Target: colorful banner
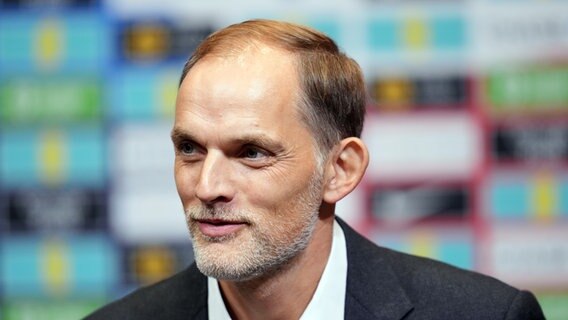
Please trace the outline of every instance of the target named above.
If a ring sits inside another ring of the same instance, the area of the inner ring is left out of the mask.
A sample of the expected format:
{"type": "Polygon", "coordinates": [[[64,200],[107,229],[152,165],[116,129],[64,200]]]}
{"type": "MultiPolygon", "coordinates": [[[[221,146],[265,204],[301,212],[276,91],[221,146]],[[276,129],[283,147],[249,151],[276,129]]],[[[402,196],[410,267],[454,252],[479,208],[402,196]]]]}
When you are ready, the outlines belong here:
{"type": "Polygon", "coordinates": [[[0,282],[2,286],[2,295],[7,298],[44,297],[76,298],[85,297],[105,297],[111,294],[119,280],[119,261],[116,249],[106,236],[76,235],[78,236],[21,236],[3,237],[0,243],[0,282]]]}
{"type": "Polygon", "coordinates": [[[539,122],[534,119],[530,119],[526,121],[498,124],[493,128],[490,138],[491,153],[493,161],[499,163],[524,163],[528,164],[537,162],[552,163],[563,163],[568,162],[568,119],[559,122],[557,119],[539,122]]]}
{"type": "Polygon", "coordinates": [[[506,70],[495,70],[490,72],[486,79],[484,88],[487,100],[491,112],[496,114],[507,113],[532,113],[539,112],[544,113],[565,111],[568,107],[568,65],[561,64],[556,66],[554,65],[506,70]]]}
{"type": "Polygon", "coordinates": [[[466,78],[457,76],[452,77],[422,78],[402,78],[395,79],[381,78],[371,81],[370,94],[374,100],[373,108],[382,111],[408,111],[415,110],[419,111],[438,110],[463,110],[467,108],[471,97],[469,86],[469,82],[466,78]]]}
{"type": "Polygon", "coordinates": [[[103,90],[100,79],[93,77],[79,77],[62,76],[58,77],[49,77],[11,78],[0,82],[0,122],[6,125],[14,125],[57,124],[101,121],[103,116],[103,90]]]}
{"type": "Polygon", "coordinates": [[[104,304],[105,299],[101,298],[99,299],[78,300],[76,299],[65,300],[55,299],[38,299],[34,300],[26,299],[15,299],[6,301],[0,311],[0,319],[7,320],[41,319],[44,320],[72,320],[81,319],[104,304]]]}
{"type": "MultiPolygon", "coordinates": [[[[442,260],[467,269],[479,270],[541,294],[566,291],[568,207],[568,35],[567,1],[447,1],[321,0],[300,2],[243,0],[237,4],[229,1],[82,0],[48,1],[26,0],[0,0],[0,299],[1,319],[41,318],[77,319],[104,302],[182,269],[192,259],[188,232],[173,176],[174,155],[170,135],[182,65],[202,39],[218,28],[252,18],[270,18],[301,23],[327,33],[363,69],[370,98],[363,137],[371,157],[363,183],[337,205],[337,213],[371,239],[395,249],[442,260]]],[[[564,311],[554,297],[542,303],[550,319],[564,311]]]]}
{"type": "Polygon", "coordinates": [[[544,222],[550,222],[568,218],[568,174],[545,170],[528,172],[502,171],[497,171],[488,177],[484,191],[484,205],[486,213],[493,219],[514,219],[523,221],[544,222]]]}
{"type": "Polygon", "coordinates": [[[107,226],[107,196],[103,190],[75,189],[61,189],[49,188],[47,189],[24,189],[8,192],[4,200],[7,204],[6,213],[7,220],[6,225],[9,232],[30,232],[41,233],[50,232],[54,233],[67,232],[104,231],[107,226]]]}
{"type": "Polygon", "coordinates": [[[190,53],[194,51],[198,44],[207,36],[215,30],[211,27],[206,25],[201,26],[183,25],[177,25],[163,21],[157,20],[130,21],[121,23],[121,28],[119,32],[120,50],[121,57],[127,61],[134,62],[142,62],[157,61],[162,62],[170,60],[175,61],[183,61],[187,59],[190,53]]]}
{"type": "Polygon", "coordinates": [[[467,23],[462,14],[456,13],[439,14],[422,12],[418,12],[412,13],[399,13],[398,16],[387,16],[374,18],[368,23],[369,36],[368,40],[369,48],[374,51],[433,51],[456,50],[465,50],[468,41],[467,34],[467,23]]]}
{"type": "Polygon", "coordinates": [[[41,11],[35,12],[27,12],[11,11],[10,13],[4,12],[0,20],[0,69],[4,73],[28,72],[37,70],[46,72],[61,71],[88,71],[98,73],[105,70],[110,63],[113,54],[112,39],[111,35],[113,31],[107,20],[99,12],[79,11],[66,16],[54,14],[40,14],[41,11]]]}
{"type": "Polygon", "coordinates": [[[193,259],[193,250],[189,243],[183,244],[157,245],[142,245],[130,246],[125,249],[125,277],[130,284],[136,286],[145,286],[159,281],[168,277],[176,271],[185,268],[193,259]]]}
{"type": "Polygon", "coordinates": [[[125,68],[115,74],[111,80],[111,84],[109,88],[109,117],[118,121],[132,121],[149,120],[172,119],[179,80],[181,73],[182,63],[177,66],[144,68],[135,67],[125,68]]]}
{"type": "Polygon", "coordinates": [[[17,129],[0,131],[0,187],[7,188],[14,188],[48,186],[65,186],[102,187],[106,178],[106,150],[105,137],[101,128],[94,126],[76,127],[71,128],[58,128],[38,130],[32,129],[17,129]]]}
{"type": "Polygon", "coordinates": [[[433,219],[437,221],[463,219],[472,212],[471,206],[472,202],[470,189],[467,185],[455,183],[435,183],[424,182],[418,183],[395,185],[380,185],[370,188],[369,192],[370,204],[370,215],[380,223],[384,225],[398,226],[421,222],[433,219]]]}
{"type": "Polygon", "coordinates": [[[442,261],[461,268],[472,270],[476,267],[475,260],[474,242],[470,231],[465,229],[453,230],[450,228],[440,228],[436,229],[418,229],[406,232],[399,230],[395,232],[379,229],[372,232],[371,239],[378,244],[398,251],[442,261]]]}

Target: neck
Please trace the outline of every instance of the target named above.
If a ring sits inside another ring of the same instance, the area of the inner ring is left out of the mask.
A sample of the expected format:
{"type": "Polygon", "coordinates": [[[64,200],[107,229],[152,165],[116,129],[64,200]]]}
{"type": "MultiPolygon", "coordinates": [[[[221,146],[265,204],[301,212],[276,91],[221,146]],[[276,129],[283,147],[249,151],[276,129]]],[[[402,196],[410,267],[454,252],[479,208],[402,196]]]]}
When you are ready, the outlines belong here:
{"type": "Polygon", "coordinates": [[[232,318],[237,319],[299,319],[315,292],[322,274],[326,266],[331,249],[334,217],[331,215],[318,221],[313,235],[307,248],[282,267],[271,274],[245,281],[219,281],[226,305],[232,318]]]}

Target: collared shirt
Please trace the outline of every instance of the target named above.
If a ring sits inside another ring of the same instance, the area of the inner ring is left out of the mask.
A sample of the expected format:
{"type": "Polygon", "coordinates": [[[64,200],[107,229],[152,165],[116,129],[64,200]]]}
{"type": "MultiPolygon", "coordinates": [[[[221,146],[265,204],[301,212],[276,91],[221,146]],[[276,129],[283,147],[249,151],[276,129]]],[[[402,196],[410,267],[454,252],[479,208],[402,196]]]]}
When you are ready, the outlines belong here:
{"type": "MultiPolygon", "coordinates": [[[[329,258],[313,297],[299,320],[330,319],[344,319],[344,313],[347,273],[347,257],[345,237],[343,231],[337,222],[338,221],[334,221],[333,232],[333,239],[329,258]]],[[[208,307],[209,319],[214,320],[229,320],[231,319],[226,308],[216,279],[208,277],[208,307]]]]}

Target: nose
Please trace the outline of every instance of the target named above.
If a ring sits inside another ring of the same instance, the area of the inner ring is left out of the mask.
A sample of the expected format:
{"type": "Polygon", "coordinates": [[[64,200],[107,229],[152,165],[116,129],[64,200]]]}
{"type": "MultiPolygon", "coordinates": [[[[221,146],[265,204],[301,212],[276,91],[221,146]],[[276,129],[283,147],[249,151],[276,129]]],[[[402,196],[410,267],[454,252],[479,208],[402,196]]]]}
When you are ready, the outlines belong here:
{"type": "Polygon", "coordinates": [[[230,160],[225,157],[222,153],[212,151],[208,153],[202,164],[198,182],[197,183],[195,190],[196,197],[204,204],[212,204],[222,202],[229,202],[232,200],[234,193],[230,179],[231,175],[230,169],[231,165],[230,160]]]}

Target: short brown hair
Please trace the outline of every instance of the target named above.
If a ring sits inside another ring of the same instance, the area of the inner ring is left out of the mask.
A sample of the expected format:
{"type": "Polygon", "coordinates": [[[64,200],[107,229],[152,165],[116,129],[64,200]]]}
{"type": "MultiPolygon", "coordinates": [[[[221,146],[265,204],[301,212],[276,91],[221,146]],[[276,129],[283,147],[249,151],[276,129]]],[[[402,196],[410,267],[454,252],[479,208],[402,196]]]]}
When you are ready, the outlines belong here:
{"type": "Polygon", "coordinates": [[[196,63],[207,55],[239,52],[252,43],[262,43],[287,51],[295,57],[301,90],[299,105],[299,112],[308,128],[312,133],[322,155],[342,139],[353,136],[360,137],[364,120],[366,99],[365,86],[362,73],[357,63],[340,51],[338,47],[332,39],[317,31],[306,27],[290,23],[270,20],[251,20],[229,26],[210,35],[202,42],[185,64],[180,81],[180,85],[189,71],[196,63]]]}

